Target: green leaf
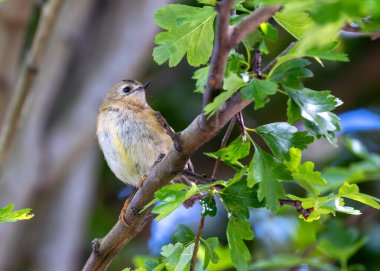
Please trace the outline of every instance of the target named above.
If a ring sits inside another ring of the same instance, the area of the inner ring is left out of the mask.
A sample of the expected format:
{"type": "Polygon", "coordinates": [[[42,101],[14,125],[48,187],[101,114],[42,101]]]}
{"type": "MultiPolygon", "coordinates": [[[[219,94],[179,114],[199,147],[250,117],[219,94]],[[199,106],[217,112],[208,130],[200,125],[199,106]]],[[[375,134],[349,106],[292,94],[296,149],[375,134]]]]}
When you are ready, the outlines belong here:
{"type": "Polygon", "coordinates": [[[327,181],[322,177],[320,172],[314,170],[314,164],[309,161],[301,164],[301,150],[296,148],[292,147],[289,152],[289,160],[284,162],[288,169],[292,174],[293,177],[298,184],[310,193],[312,193],[316,198],[318,195],[318,190],[316,186],[322,187],[327,185],[327,181]]]}
{"type": "Polygon", "coordinates": [[[213,237],[206,239],[207,240],[201,239],[201,241],[205,248],[205,256],[204,261],[203,270],[206,270],[209,264],[210,260],[215,264],[218,263],[219,259],[219,257],[216,251],[216,249],[218,246],[219,242],[217,237],[213,237]]]}
{"type": "Polygon", "coordinates": [[[185,270],[188,264],[190,263],[192,256],[195,244],[193,243],[189,245],[185,247],[185,248],[181,254],[177,265],[176,266],[174,271],[180,271],[185,270]]]}
{"type": "Polygon", "coordinates": [[[237,182],[235,182],[231,185],[219,191],[221,199],[226,207],[228,212],[233,214],[240,218],[244,218],[249,219],[249,212],[248,207],[259,208],[264,207],[264,203],[260,202],[257,197],[258,184],[249,188],[245,179],[242,179],[237,182]]]}
{"type": "Polygon", "coordinates": [[[350,184],[346,181],[339,189],[338,194],[339,196],[351,199],[362,203],[370,206],[376,209],[380,209],[380,203],[379,205],[380,199],[377,198],[366,194],[364,194],[359,192],[359,187],[355,184],[350,184]]]}
{"type": "Polygon", "coordinates": [[[253,78],[246,86],[241,89],[241,92],[243,96],[243,99],[247,100],[250,99],[254,99],[255,105],[255,110],[259,109],[265,106],[265,104],[269,102],[269,98],[268,96],[275,94],[277,89],[277,84],[273,82],[266,80],[262,80],[255,78],[253,78]]]}
{"type": "Polygon", "coordinates": [[[207,83],[208,74],[209,70],[209,66],[205,66],[207,67],[203,67],[195,71],[193,77],[191,78],[197,80],[196,83],[196,88],[194,91],[198,93],[203,93],[206,85],[207,83]]]}
{"type": "Polygon", "coordinates": [[[156,62],[161,65],[168,60],[170,67],[176,66],[187,52],[187,59],[190,65],[197,66],[204,64],[209,60],[212,50],[214,35],[213,24],[216,14],[214,8],[206,6],[201,8],[177,4],[170,4],[164,6],[156,11],[154,18],[157,25],[167,30],[156,35],[155,41],[158,46],[153,51],[153,57],[156,62]]]}
{"type": "Polygon", "coordinates": [[[227,236],[230,253],[232,262],[238,271],[248,270],[248,265],[247,263],[250,258],[250,253],[248,249],[243,240],[251,240],[254,238],[254,234],[252,230],[249,222],[242,219],[231,216],[227,228],[227,236]]]}
{"type": "Polygon", "coordinates": [[[339,44],[336,40],[335,42],[331,42],[320,46],[306,47],[300,42],[299,42],[288,51],[284,56],[278,57],[275,65],[270,72],[268,77],[270,77],[277,68],[284,63],[291,60],[304,57],[311,57],[323,59],[333,61],[344,61],[344,62],[348,61],[347,54],[334,51],[339,44]]]}
{"type": "MultiPolygon", "coordinates": [[[[153,208],[152,213],[159,214],[156,220],[158,221],[167,216],[182,204],[185,200],[198,193],[197,186],[192,186],[190,187],[183,184],[177,183],[175,184],[167,185],[155,192],[155,195],[157,199],[164,202],[162,204],[158,205],[153,208]]],[[[152,202],[156,202],[158,200],[153,200],[152,202]]]]}
{"type": "Polygon", "coordinates": [[[197,3],[213,6],[215,6],[217,2],[217,0],[196,0],[199,2],[197,3]]]}
{"type": "Polygon", "coordinates": [[[185,270],[191,259],[194,248],[194,243],[188,244],[190,245],[185,246],[181,243],[176,243],[175,245],[171,244],[162,247],[161,252],[161,254],[164,258],[163,262],[164,261],[172,270],[176,271],[180,271],[185,270]]]}
{"type": "MultiPolygon", "coordinates": [[[[251,165],[250,164],[252,174],[251,179],[255,182],[259,182],[258,198],[261,202],[265,198],[265,206],[269,209],[274,212],[278,211],[280,207],[279,199],[284,198],[285,196],[285,190],[278,181],[285,180],[283,181],[291,180],[291,176],[290,173],[283,164],[274,157],[257,146],[255,146],[256,151],[255,152],[251,165]]],[[[249,182],[247,186],[252,187],[255,183],[249,182]]]]}
{"type": "Polygon", "coordinates": [[[290,97],[287,102],[287,111],[288,121],[290,124],[294,124],[297,120],[301,119],[301,112],[299,107],[290,97]]]}
{"type": "Polygon", "coordinates": [[[305,59],[301,58],[297,59],[291,60],[282,64],[272,73],[271,77],[271,81],[278,83],[280,83],[284,86],[286,86],[291,88],[300,89],[304,87],[300,79],[303,78],[312,77],[313,73],[308,69],[304,67],[310,65],[310,61],[305,59]]]}
{"type": "Polygon", "coordinates": [[[230,165],[234,165],[242,167],[244,166],[237,160],[239,160],[249,155],[250,149],[250,142],[246,140],[244,142],[241,136],[239,136],[226,147],[217,151],[218,152],[210,153],[204,153],[208,156],[216,159],[219,158],[224,162],[230,165]]]}
{"type": "Polygon", "coordinates": [[[211,103],[207,104],[204,109],[204,113],[208,116],[210,116],[214,114],[224,102],[225,102],[239,89],[246,84],[236,73],[231,73],[225,78],[223,87],[226,91],[223,92],[216,97],[214,99],[211,103]]]}
{"type": "Polygon", "coordinates": [[[262,42],[263,40],[263,33],[258,30],[256,30],[251,33],[243,40],[243,44],[246,48],[249,52],[250,51],[254,50],[256,43],[262,42]]]}
{"type": "Polygon", "coordinates": [[[308,132],[305,131],[301,132],[297,131],[297,128],[285,122],[278,122],[261,126],[255,129],[256,133],[260,135],[268,145],[274,155],[278,158],[284,160],[288,157],[288,152],[291,147],[295,147],[302,150],[306,148],[308,144],[312,143],[314,139],[313,137],[308,135],[308,132]]]}
{"type": "MultiPolygon", "coordinates": [[[[280,66],[284,63],[291,60],[304,57],[312,57],[316,58],[316,60],[320,62],[320,59],[324,59],[334,61],[348,61],[348,57],[345,53],[341,53],[334,51],[340,42],[336,41],[325,44],[319,46],[314,43],[310,43],[312,44],[307,46],[301,42],[305,40],[303,39],[299,42],[288,51],[287,54],[277,58],[276,64],[274,65],[269,73],[267,78],[270,79],[275,71],[280,66]]],[[[316,37],[321,40],[327,40],[325,39],[320,39],[320,36],[316,37]]],[[[317,34],[312,34],[315,36],[317,34]]]]}
{"type": "Polygon", "coordinates": [[[318,137],[322,136],[326,138],[331,144],[336,145],[336,139],[335,132],[340,131],[339,118],[334,114],[329,112],[343,103],[328,91],[316,91],[306,88],[300,90],[296,90],[289,88],[285,88],[294,103],[298,105],[301,117],[307,129],[314,135],[318,137]]]}
{"type": "Polygon", "coordinates": [[[288,32],[297,39],[300,39],[304,34],[306,30],[310,28],[314,24],[312,20],[311,19],[309,14],[305,12],[277,12],[273,18],[274,18],[276,22],[280,25],[288,32]]]}
{"type": "Polygon", "coordinates": [[[213,217],[215,216],[217,212],[217,208],[215,200],[213,195],[211,193],[210,195],[204,198],[199,201],[201,205],[202,209],[202,216],[208,216],[213,217]]]}
{"type": "Polygon", "coordinates": [[[269,23],[268,22],[264,22],[260,24],[260,29],[264,35],[264,36],[268,41],[273,43],[277,41],[278,39],[278,32],[277,28],[276,28],[269,23]]]}
{"type": "Polygon", "coordinates": [[[18,211],[13,211],[14,207],[14,205],[13,204],[9,204],[2,208],[0,208],[0,223],[7,222],[15,222],[21,220],[25,220],[30,219],[35,215],[29,213],[32,211],[29,208],[17,210],[18,211]]]}
{"type": "Polygon", "coordinates": [[[195,235],[191,229],[185,225],[181,224],[178,225],[178,229],[177,231],[173,236],[174,241],[179,242],[184,244],[188,244],[195,241],[195,235]]]}
{"type": "Polygon", "coordinates": [[[166,258],[164,258],[164,262],[170,267],[173,269],[175,268],[184,249],[184,245],[180,243],[176,243],[175,245],[171,244],[166,245],[161,248],[161,255],[166,258]]]}

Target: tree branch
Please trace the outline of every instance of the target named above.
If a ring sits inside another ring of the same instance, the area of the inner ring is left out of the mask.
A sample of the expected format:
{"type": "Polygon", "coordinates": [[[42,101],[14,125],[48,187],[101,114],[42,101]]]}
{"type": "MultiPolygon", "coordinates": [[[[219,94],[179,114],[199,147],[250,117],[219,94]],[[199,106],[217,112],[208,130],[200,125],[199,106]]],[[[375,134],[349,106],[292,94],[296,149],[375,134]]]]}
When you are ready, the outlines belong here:
{"type": "Polygon", "coordinates": [[[217,4],[216,8],[219,14],[218,14],[216,26],[216,34],[213,51],[210,63],[210,66],[207,83],[203,98],[203,107],[210,103],[222,88],[222,84],[224,77],[228,55],[232,47],[230,47],[230,27],[229,23],[231,10],[234,0],[225,0],[217,4]]]}
{"type": "Polygon", "coordinates": [[[281,5],[275,5],[269,6],[262,7],[256,10],[248,16],[244,18],[241,22],[234,27],[231,36],[230,44],[230,48],[234,48],[247,36],[253,31],[263,22],[270,18],[280,9],[281,5]]]}
{"type": "MultiPolygon", "coordinates": [[[[191,155],[201,146],[217,135],[222,127],[244,108],[253,101],[251,100],[243,100],[239,92],[231,97],[217,113],[208,119],[202,114],[198,115],[188,127],[180,133],[179,140],[181,147],[180,153],[174,146],[169,152],[161,161],[152,167],[143,185],[135,195],[125,212],[125,216],[129,225],[127,226],[118,221],[107,235],[103,238],[97,241],[93,251],[83,269],[87,271],[92,270],[105,270],[110,263],[113,257],[131,240],[142,230],[146,223],[146,218],[149,214],[150,210],[139,213],[154,197],[154,192],[172,180],[177,174],[181,172],[191,155]]],[[[210,69],[209,75],[203,101],[204,105],[211,101],[218,87],[220,87],[223,80],[228,54],[231,48],[230,32],[229,25],[229,15],[233,2],[232,0],[223,0],[218,7],[219,16],[218,17],[216,39],[210,69]]],[[[248,16],[254,18],[245,21],[243,25],[239,26],[238,35],[235,41],[241,40],[253,30],[252,23],[256,27],[263,21],[271,17],[274,11],[278,10],[278,6],[274,7],[260,9],[248,16]],[[260,10],[260,16],[253,15],[260,10]]]]}
{"type": "Polygon", "coordinates": [[[12,142],[23,107],[30,90],[38,73],[39,66],[42,58],[45,47],[54,27],[56,21],[64,2],[63,0],[52,0],[47,2],[43,8],[42,14],[35,38],[33,42],[31,50],[26,60],[25,66],[21,73],[17,83],[14,95],[11,100],[11,103],[9,107],[9,112],[7,112],[1,132],[0,137],[0,168],[2,167],[12,142]]]}
{"type": "MultiPolygon", "coordinates": [[[[279,5],[268,6],[257,9],[234,27],[229,26],[230,12],[232,6],[234,2],[233,0],[224,0],[217,5],[217,10],[219,14],[217,18],[216,36],[212,55],[210,63],[210,67],[206,86],[203,98],[203,108],[214,99],[222,88],[222,85],[225,73],[226,65],[230,50],[234,48],[249,34],[253,31],[263,22],[272,17],[274,13],[280,9],[279,5]]],[[[204,120],[202,120],[200,125],[203,125],[204,120]]]]}

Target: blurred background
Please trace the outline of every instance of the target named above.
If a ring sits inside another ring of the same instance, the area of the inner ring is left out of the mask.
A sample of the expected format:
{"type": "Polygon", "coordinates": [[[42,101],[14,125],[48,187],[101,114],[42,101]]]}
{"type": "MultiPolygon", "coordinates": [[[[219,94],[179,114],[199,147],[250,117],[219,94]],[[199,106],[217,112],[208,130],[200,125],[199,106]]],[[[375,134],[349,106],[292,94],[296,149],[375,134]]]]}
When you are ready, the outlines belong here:
{"type": "MultiPolygon", "coordinates": [[[[126,196],[125,186],[110,172],[96,143],[95,132],[97,110],[107,90],[115,83],[123,79],[135,79],[142,82],[153,81],[147,93],[150,105],[164,116],[177,132],[186,127],[201,110],[201,95],[194,93],[195,81],[191,79],[194,69],[183,62],[174,69],[155,64],[151,58],[154,36],[159,30],[153,21],[153,12],[170,0],[112,0],[84,0],[80,1],[66,0],[64,4],[45,50],[37,77],[28,95],[9,155],[0,174],[0,207],[14,202],[16,209],[31,207],[35,216],[32,220],[0,224],[0,270],[80,270],[91,251],[91,240],[105,235],[115,223],[126,196]]],[[[380,153],[380,40],[342,33],[342,46],[351,59],[349,63],[325,63],[325,68],[314,62],[311,67],[315,77],[305,80],[306,87],[319,90],[330,90],[345,103],[336,112],[341,115],[343,129],[340,138],[348,135],[357,139],[372,153],[380,153]]],[[[0,124],[3,120],[13,94],[20,70],[31,45],[45,1],[21,0],[9,0],[0,5],[0,124]]],[[[199,218],[200,208],[197,203],[193,209],[181,209],[161,222],[148,227],[115,258],[109,270],[119,270],[132,264],[131,259],[139,255],[159,255],[160,246],[169,242],[180,221],[196,229],[199,218]]],[[[262,210],[254,210],[252,214],[256,238],[251,244],[257,258],[281,252],[291,252],[293,248],[286,245],[294,238],[300,222],[293,209],[285,210],[283,216],[274,216],[262,210]]],[[[365,234],[371,238],[351,260],[361,262],[369,270],[376,270],[380,264],[380,220],[378,212],[361,210],[365,214],[360,218],[340,215],[338,219],[356,227],[357,234],[365,234]]],[[[361,157],[343,147],[343,138],[339,148],[334,148],[323,140],[315,142],[306,152],[304,158],[315,162],[319,169],[329,165],[344,166],[359,161],[361,157]]],[[[275,95],[265,109],[254,112],[252,105],[245,110],[246,125],[252,127],[275,121],[286,121],[286,101],[284,95],[275,95]]],[[[222,134],[197,152],[192,159],[197,173],[210,175],[215,162],[201,153],[219,149],[222,134]]],[[[220,212],[216,218],[206,220],[205,235],[218,235],[222,244],[226,245],[225,230],[226,213],[220,212]]],[[[279,43],[268,44],[271,54],[264,59],[267,63],[293,40],[291,36],[280,30],[279,43]]],[[[367,182],[360,189],[374,196],[380,197],[379,182],[367,182]]],[[[216,177],[221,179],[229,178],[233,172],[222,166],[216,177]]],[[[370,176],[371,181],[379,179],[378,173],[370,176]]],[[[192,4],[196,1],[185,1],[192,4]]]]}

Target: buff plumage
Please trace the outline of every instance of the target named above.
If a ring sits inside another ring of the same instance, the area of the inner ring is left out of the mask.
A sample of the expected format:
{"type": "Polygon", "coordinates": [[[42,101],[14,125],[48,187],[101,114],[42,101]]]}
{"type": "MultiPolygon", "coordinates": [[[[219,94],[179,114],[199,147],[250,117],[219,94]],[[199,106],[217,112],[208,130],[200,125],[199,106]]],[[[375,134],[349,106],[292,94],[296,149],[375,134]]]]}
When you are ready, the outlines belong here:
{"type": "Polygon", "coordinates": [[[158,120],[156,113],[146,102],[144,86],[139,82],[131,80],[126,80],[115,85],[108,93],[100,109],[97,121],[97,135],[99,143],[109,167],[119,179],[125,183],[138,186],[143,177],[149,170],[160,155],[167,154],[173,143],[171,138],[166,132],[158,120]]]}

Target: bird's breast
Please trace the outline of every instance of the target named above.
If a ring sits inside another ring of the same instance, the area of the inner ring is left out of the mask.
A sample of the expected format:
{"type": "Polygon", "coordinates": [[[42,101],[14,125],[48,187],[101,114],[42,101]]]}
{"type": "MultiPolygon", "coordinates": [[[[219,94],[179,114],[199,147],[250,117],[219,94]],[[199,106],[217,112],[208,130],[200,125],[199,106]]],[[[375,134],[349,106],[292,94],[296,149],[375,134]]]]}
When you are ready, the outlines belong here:
{"type": "Polygon", "coordinates": [[[172,144],[171,138],[166,133],[158,122],[152,110],[145,110],[142,112],[132,112],[120,109],[118,110],[109,110],[101,112],[98,117],[97,132],[98,140],[108,165],[118,178],[124,182],[137,186],[140,180],[149,170],[160,154],[167,154],[172,144]]]}

